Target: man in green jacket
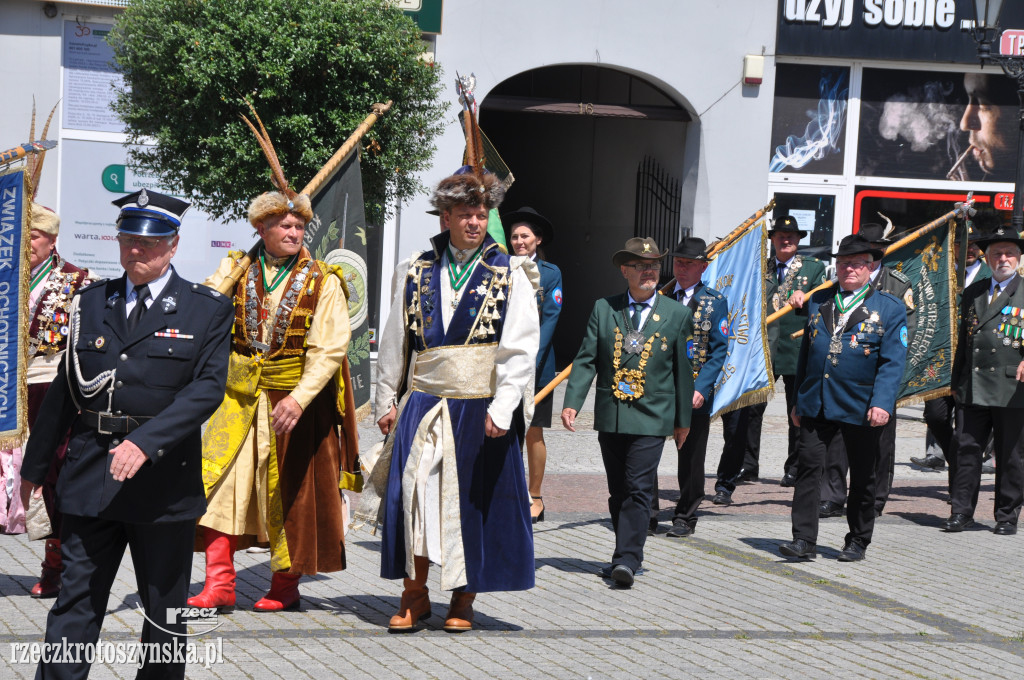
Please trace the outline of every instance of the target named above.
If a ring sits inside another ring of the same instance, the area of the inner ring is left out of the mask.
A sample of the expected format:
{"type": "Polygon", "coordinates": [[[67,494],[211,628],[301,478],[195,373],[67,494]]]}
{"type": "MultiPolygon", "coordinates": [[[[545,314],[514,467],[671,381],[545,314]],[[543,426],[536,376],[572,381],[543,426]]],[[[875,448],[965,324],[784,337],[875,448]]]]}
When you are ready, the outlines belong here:
{"type": "Polygon", "coordinates": [[[998,535],[1015,535],[1024,497],[1024,370],[1024,288],[1018,271],[1024,242],[1011,227],[1001,227],[979,240],[993,276],[973,282],[963,291],[959,335],[953,367],[952,382],[956,404],[956,467],[952,484],[951,515],[944,525],[946,532],[958,532],[972,525],[979,492],[982,456],[989,434],[994,434],[996,466],[994,517],[997,522],[993,532],[998,535]]]}
{"type": "Polygon", "coordinates": [[[669,297],[656,294],[662,258],[666,257],[652,238],[632,238],[611,258],[628,284],[628,291],[596,301],[588,323],[587,333],[573,364],[561,416],[564,427],[575,432],[574,421],[596,376],[594,423],[608,480],[610,513],[617,540],[608,576],[621,587],[630,587],[643,560],[643,549],[647,534],[653,489],[666,437],[673,436],[676,450],[683,445],[689,430],[694,384],[691,364],[692,340],[692,311],[669,297]]]}
{"type": "MultiPolygon", "coordinates": [[[[825,265],[816,258],[797,254],[799,242],[809,232],[801,230],[795,217],[786,215],[776,218],[768,234],[775,252],[765,267],[767,311],[769,315],[788,304],[797,310],[768,325],[767,332],[774,374],[783,379],[788,414],[796,404],[796,373],[801,340],[791,336],[804,328],[807,313],[802,310],[807,292],[824,281],[825,265]]],[[[787,455],[781,485],[788,488],[794,485],[796,476],[796,443],[800,430],[790,424],[787,455]]],[[[763,414],[765,405],[754,406],[763,414]]]]}

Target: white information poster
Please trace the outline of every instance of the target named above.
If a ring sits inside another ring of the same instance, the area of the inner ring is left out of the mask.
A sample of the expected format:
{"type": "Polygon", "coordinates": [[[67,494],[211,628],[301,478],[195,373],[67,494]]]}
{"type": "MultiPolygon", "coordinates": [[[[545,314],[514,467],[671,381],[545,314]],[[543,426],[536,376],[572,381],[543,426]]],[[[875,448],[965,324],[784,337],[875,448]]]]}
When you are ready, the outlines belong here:
{"type": "Polygon", "coordinates": [[[115,88],[123,87],[123,77],[115,71],[113,51],[105,39],[111,28],[111,24],[84,23],[64,21],[63,54],[64,84],[63,128],[81,130],[111,132],[123,132],[124,126],[111,109],[111,104],[115,98],[115,88]]]}
{"type": "Polygon", "coordinates": [[[800,240],[800,245],[809,245],[811,234],[814,231],[815,225],[816,214],[814,210],[791,209],[787,213],[796,220],[801,231],[805,231],[809,233],[800,240]]]}
{"type": "MultiPolygon", "coordinates": [[[[61,221],[58,250],[64,258],[77,266],[87,268],[99,277],[116,277],[121,275],[115,225],[119,209],[110,203],[126,194],[136,192],[144,187],[167,193],[154,178],[135,174],[126,165],[126,150],[123,144],[66,139],[62,143],[61,196],[59,210],[61,221]]],[[[245,221],[222,221],[192,207],[184,216],[177,252],[172,262],[179,275],[188,280],[200,282],[215,271],[220,261],[231,249],[248,250],[256,241],[255,230],[245,221]]]]}

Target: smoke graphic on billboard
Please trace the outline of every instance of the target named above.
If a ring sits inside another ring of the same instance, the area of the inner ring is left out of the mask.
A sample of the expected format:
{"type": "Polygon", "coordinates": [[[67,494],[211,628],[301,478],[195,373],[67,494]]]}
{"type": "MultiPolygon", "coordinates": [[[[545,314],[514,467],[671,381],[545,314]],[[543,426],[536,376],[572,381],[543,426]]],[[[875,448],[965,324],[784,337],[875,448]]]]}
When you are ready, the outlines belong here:
{"type": "Polygon", "coordinates": [[[837,153],[841,150],[838,144],[843,130],[847,103],[848,88],[845,71],[825,71],[819,81],[819,99],[816,111],[810,110],[806,113],[810,119],[802,137],[788,136],[785,144],[777,146],[775,154],[770,163],[769,172],[782,172],[786,167],[801,168],[814,160],[820,160],[832,153],[837,153]]]}
{"type": "Polygon", "coordinates": [[[923,152],[937,144],[944,143],[947,156],[952,160],[960,154],[959,112],[963,107],[946,102],[954,90],[953,82],[929,81],[918,87],[913,87],[906,93],[896,93],[885,101],[878,125],[880,137],[890,141],[902,140],[910,145],[912,152],[923,152]]]}

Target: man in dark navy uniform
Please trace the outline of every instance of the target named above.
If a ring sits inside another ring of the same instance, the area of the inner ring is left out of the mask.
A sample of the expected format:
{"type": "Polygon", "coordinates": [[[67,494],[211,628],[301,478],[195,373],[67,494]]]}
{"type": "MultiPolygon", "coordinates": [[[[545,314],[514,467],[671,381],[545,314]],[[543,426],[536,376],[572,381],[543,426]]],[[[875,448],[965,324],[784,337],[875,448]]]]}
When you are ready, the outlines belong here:
{"type": "MultiPolygon", "coordinates": [[[[705,460],[715,387],[726,358],[729,330],[727,301],[721,293],[703,284],[701,278],[708,265],[705,240],[686,236],[671,253],[676,284],[672,296],[693,312],[693,342],[691,363],[693,368],[694,392],[692,399],[691,430],[685,442],[677,450],[680,497],[675,509],[671,527],[665,535],[671,538],[690,536],[694,532],[697,521],[697,511],[705,495],[705,460]]],[[[655,489],[653,504],[657,513],[658,495],[655,489]]]]}
{"type": "MultiPolygon", "coordinates": [[[[63,434],[72,429],[57,487],[58,508],[64,515],[62,528],[63,586],[47,619],[46,643],[96,643],[111,589],[126,547],[130,547],[140,595],[146,614],[140,641],[161,644],[165,650],[183,649],[186,624],[168,616],[168,609],[184,607],[190,575],[195,521],[206,509],[201,470],[200,426],[218,406],[224,394],[233,311],[229,299],[213,290],[179,278],[169,263],[177,248],[180,218],[190,204],[146,189],[113,202],[121,209],[117,224],[121,263],[126,274],[118,279],[98,282],[81,290],[72,308],[68,355],[45,398],[28,443],[23,466],[22,496],[38,493],[63,434]]],[[[90,667],[80,656],[75,663],[40,663],[36,678],[86,678],[90,667]]],[[[184,678],[184,661],[143,664],[137,678],[184,678]]]]}
{"type": "Polygon", "coordinates": [[[992,273],[991,277],[974,281],[963,293],[958,343],[953,368],[952,385],[956,402],[956,464],[952,486],[952,514],[943,526],[947,532],[958,532],[971,525],[978,499],[983,451],[990,433],[994,435],[996,467],[994,514],[996,535],[1015,535],[1024,497],[1024,463],[1022,457],[1024,426],[1024,291],[1018,271],[1024,242],[1012,228],[1001,226],[992,233],[978,240],[992,273]]]}
{"type": "MultiPolygon", "coordinates": [[[[825,472],[822,480],[820,518],[837,517],[843,515],[847,492],[847,478],[848,466],[846,451],[841,438],[835,438],[826,455],[825,472]]],[[[888,293],[904,302],[908,318],[908,338],[914,338],[915,304],[910,280],[904,273],[884,265],[879,258],[871,263],[870,284],[876,290],[888,293]]],[[[896,431],[896,418],[891,418],[882,428],[880,455],[876,476],[875,509],[876,517],[881,515],[887,501],[894,475],[896,431]]],[[[857,233],[869,241],[872,246],[883,252],[893,242],[888,238],[884,226],[876,223],[862,223],[857,233]]]]}
{"type": "Polygon", "coordinates": [[[850,528],[839,561],[862,560],[872,535],[874,520],[875,471],[879,458],[882,427],[894,417],[896,394],[904,372],[907,341],[905,302],[875,289],[870,284],[871,261],[880,259],[883,254],[860,235],[851,235],[841,240],[836,259],[838,285],[811,295],[797,370],[797,402],[790,418],[800,429],[796,483],[792,508],[793,541],[780,545],[780,553],[786,557],[813,558],[818,528],[821,477],[827,447],[836,436],[842,436],[849,454],[850,487],[847,517],[850,528]]]}

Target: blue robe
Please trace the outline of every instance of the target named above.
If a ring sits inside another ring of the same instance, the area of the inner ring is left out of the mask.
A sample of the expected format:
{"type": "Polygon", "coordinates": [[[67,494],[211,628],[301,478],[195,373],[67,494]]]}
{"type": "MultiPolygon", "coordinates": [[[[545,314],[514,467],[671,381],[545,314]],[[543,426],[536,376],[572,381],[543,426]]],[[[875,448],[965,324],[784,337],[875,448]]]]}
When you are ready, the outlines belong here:
{"type": "MultiPolygon", "coordinates": [[[[534,587],[534,554],[528,495],[521,450],[512,429],[501,438],[487,438],[483,430],[489,402],[492,398],[448,399],[454,435],[460,496],[461,525],[468,592],[525,590],[534,587]]],[[[406,323],[409,346],[419,351],[444,346],[499,342],[506,314],[505,303],[498,302],[498,317],[492,321],[495,334],[485,338],[467,338],[484,299],[473,292],[491,272],[479,263],[469,279],[447,330],[441,320],[441,277],[449,275],[441,266],[441,255],[448,243],[447,232],[434,238],[434,251],[422,254],[418,261],[428,263],[420,293],[423,327],[413,332],[406,323]]],[[[440,397],[416,391],[411,393],[394,426],[394,444],[383,507],[381,577],[393,579],[407,577],[402,480],[415,433],[425,414],[439,403],[440,397]]],[[[487,237],[481,261],[493,266],[509,267],[509,258],[487,237]]],[[[407,278],[404,292],[407,309],[413,302],[415,282],[407,278]]]]}

